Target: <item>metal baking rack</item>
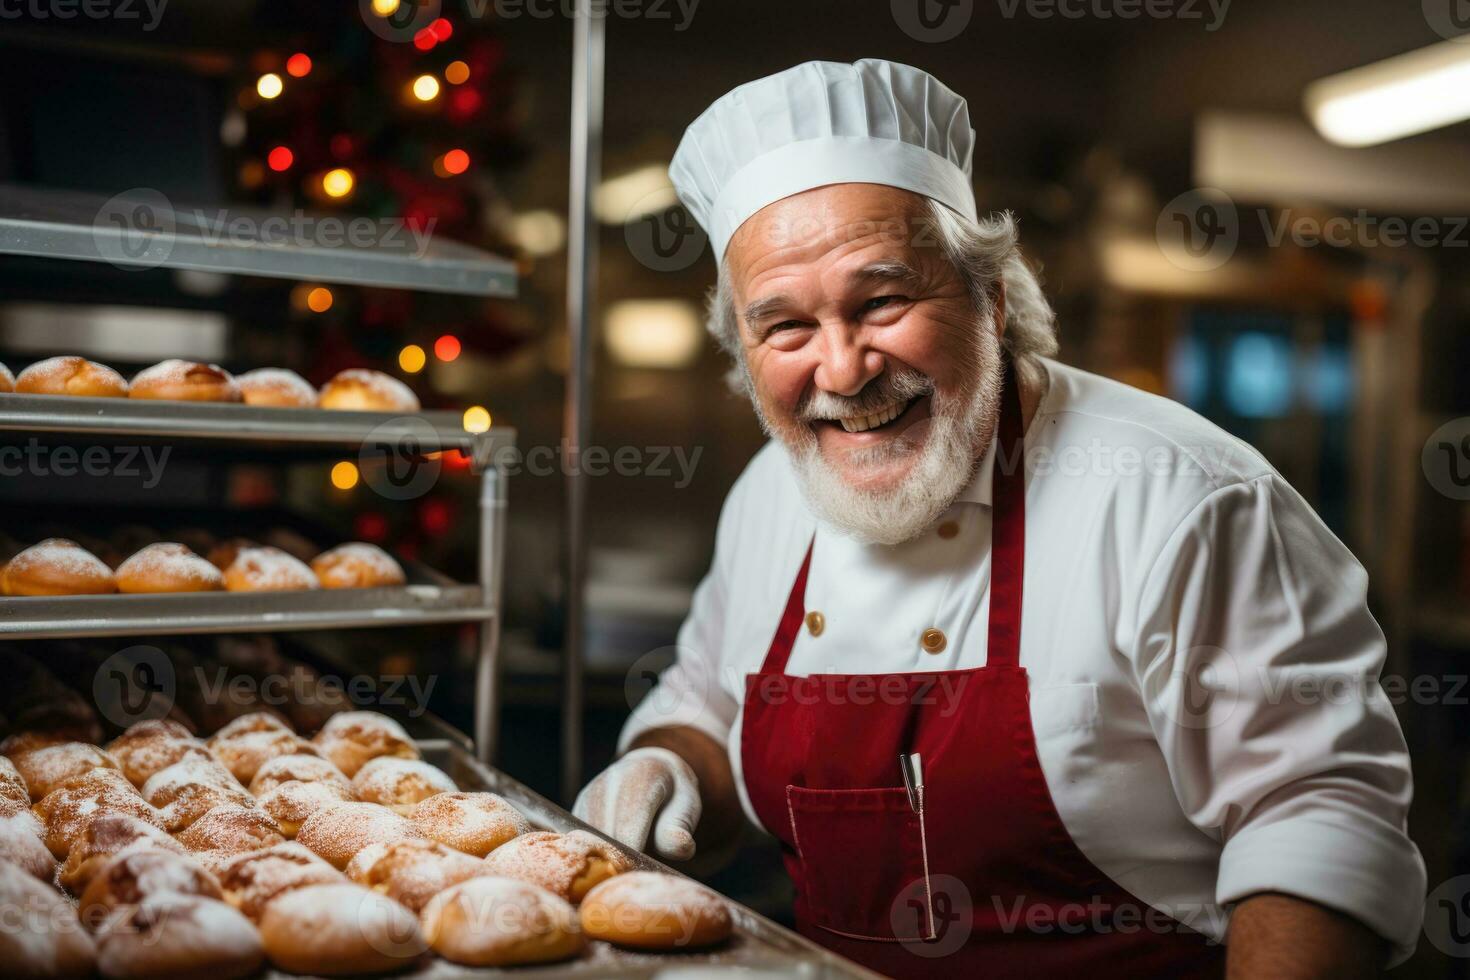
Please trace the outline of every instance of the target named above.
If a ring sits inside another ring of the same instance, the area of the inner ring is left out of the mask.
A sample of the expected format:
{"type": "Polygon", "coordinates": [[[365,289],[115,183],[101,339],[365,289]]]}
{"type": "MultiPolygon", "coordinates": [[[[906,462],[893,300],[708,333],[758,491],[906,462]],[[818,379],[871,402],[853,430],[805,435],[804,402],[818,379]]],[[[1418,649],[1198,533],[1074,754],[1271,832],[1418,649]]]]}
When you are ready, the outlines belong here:
{"type": "MultiPolygon", "coordinates": [[[[208,453],[228,445],[232,459],[328,459],[345,449],[371,457],[419,458],[436,451],[460,450],[473,458],[481,478],[478,583],[459,584],[437,579],[413,581],[401,588],[284,593],[0,598],[0,639],[19,639],[382,627],[461,622],[480,623],[475,689],[474,743],[481,758],[492,759],[499,712],[498,670],[505,511],[504,477],[492,464],[499,450],[514,446],[514,429],[465,432],[460,415],[448,412],[389,413],[263,408],[238,405],[0,394],[0,441],[37,438],[47,442],[109,444],[121,439],[163,442],[208,453]]],[[[433,238],[422,251],[383,246],[320,245],[214,234],[206,210],[175,206],[161,197],[134,200],[0,184],[0,253],[141,267],[158,267],[487,296],[515,296],[517,279],[514,263],[469,246],[433,238]]],[[[263,212],[241,228],[270,229],[263,212]]],[[[232,218],[247,213],[231,206],[232,218]]]]}
{"type": "Polygon", "coordinates": [[[514,263],[468,245],[434,236],[419,243],[404,229],[380,236],[377,245],[357,245],[348,240],[312,244],[311,239],[283,234],[296,221],[350,220],[333,215],[314,216],[272,213],[231,205],[226,209],[173,204],[157,191],[142,190],[111,197],[52,189],[0,184],[0,253],[106,263],[133,268],[168,268],[483,296],[514,297],[518,282],[514,263]]]}

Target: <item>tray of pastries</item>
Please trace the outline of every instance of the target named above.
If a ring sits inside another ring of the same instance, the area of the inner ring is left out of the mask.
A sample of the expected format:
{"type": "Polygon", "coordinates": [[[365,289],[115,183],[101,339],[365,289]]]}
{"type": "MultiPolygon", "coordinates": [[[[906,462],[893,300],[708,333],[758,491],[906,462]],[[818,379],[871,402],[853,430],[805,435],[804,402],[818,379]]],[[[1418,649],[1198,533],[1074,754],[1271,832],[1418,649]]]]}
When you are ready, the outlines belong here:
{"type": "Polygon", "coordinates": [[[418,562],[402,561],[376,543],[343,540],[318,528],[298,529],[300,523],[271,510],[229,528],[206,529],[207,516],[163,531],[114,516],[103,507],[88,515],[48,521],[46,508],[28,508],[29,528],[0,527],[0,633],[70,636],[115,632],[186,633],[251,628],[282,629],[349,624],[365,620],[414,622],[467,621],[487,615],[480,586],[460,583],[418,562]]]}
{"type": "Polygon", "coordinates": [[[504,970],[540,976],[700,976],[731,968],[748,976],[844,976],[867,975],[709,889],[597,834],[514,780],[475,761],[456,739],[415,738],[393,718],[375,711],[333,712],[315,732],[300,731],[276,712],[242,713],[206,738],[167,716],[139,722],[97,745],[60,725],[14,731],[0,743],[0,905],[30,910],[26,929],[0,931],[0,951],[9,975],[105,978],[401,975],[419,977],[478,976],[504,970]]]}

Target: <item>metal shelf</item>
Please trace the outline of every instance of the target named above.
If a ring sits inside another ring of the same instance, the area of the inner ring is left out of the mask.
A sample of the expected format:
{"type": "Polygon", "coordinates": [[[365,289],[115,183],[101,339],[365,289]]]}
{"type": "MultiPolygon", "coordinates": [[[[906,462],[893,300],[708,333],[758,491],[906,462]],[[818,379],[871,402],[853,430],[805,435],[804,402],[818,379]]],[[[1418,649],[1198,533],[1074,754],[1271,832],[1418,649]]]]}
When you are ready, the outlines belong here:
{"type": "Polygon", "coordinates": [[[487,463],[495,451],[515,444],[515,429],[500,426],[483,433],[466,433],[459,413],[438,411],[404,414],[400,413],[252,407],[238,404],[174,402],[121,398],[81,398],[0,393],[0,431],[108,437],[122,436],[257,444],[262,447],[360,447],[372,442],[397,447],[413,442],[427,452],[461,448],[487,463]]]}
{"type": "Polygon", "coordinates": [[[392,588],[320,590],[300,592],[226,592],[179,594],[0,598],[0,639],[19,640],[114,636],[293,631],[344,628],[373,628],[491,621],[496,613],[478,585],[412,585],[392,588]]]}
{"type": "Polygon", "coordinates": [[[148,190],[112,197],[0,183],[0,253],[115,264],[135,268],[169,268],[494,297],[515,297],[517,286],[516,266],[511,261],[462,243],[431,236],[422,248],[404,228],[368,247],[337,240],[352,236],[326,232],[328,219],[346,226],[352,216],[278,214],[234,206],[198,208],[172,205],[160,192],[148,190]],[[300,217],[316,230],[289,240],[288,229],[298,226],[300,217]]]}

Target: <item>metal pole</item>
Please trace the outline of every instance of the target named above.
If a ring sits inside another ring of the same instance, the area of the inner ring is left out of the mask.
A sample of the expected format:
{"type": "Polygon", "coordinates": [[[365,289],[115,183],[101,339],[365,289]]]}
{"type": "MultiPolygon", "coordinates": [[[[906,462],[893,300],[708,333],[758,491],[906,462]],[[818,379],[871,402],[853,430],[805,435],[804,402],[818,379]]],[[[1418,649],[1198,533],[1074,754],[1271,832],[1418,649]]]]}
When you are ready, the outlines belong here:
{"type": "Polygon", "coordinates": [[[475,686],[474,742],[478,760],[488,765],[494,765],[498,738],[501,696],[500,691],[499,649],[503,617],[503,563],[506,535],[506,498],[505,479],[493,463],[487,462],[481,478],[480,508],[481,526],[479,569],[483,605],[491,610],[490,616],[480,624],[475,686]]]}
{"type": "Polygon", "coordinates": [[[603,115],[605,17],[593,12],[594,0],[578,0],[574,32],[568,237],[567,312],[569,355],[564,414],[564,459],[568,461],[564,568],[565,642],[563,661],[563,694],[561,782],[563,800],[570,804],[581,784],[583,721],[584,590],[586,570],[586,482],[580,471],[580,453],[590,428],[591,327],[594,313],[597,264],[597,231],[591,211],[591,197],[599,179],[603,115]]]}

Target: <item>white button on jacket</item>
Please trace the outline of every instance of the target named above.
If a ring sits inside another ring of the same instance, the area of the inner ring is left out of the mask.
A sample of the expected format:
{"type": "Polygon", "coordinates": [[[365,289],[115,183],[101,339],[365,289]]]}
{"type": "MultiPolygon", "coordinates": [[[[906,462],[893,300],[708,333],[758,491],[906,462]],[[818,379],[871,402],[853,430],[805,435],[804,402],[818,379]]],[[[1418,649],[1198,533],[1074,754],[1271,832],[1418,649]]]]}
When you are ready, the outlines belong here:
{"type": "MultiPolygon", "coordinates": [[[[1297,494],[1253,449],[1177,404],[1047,360],[1048,390],[1026,434],[1026,551],[1021,661],[1030,678],[1032,720],[1040,759],[1056,807],[1077,846],[1108,876],[1160,911],[1218,939],[1226,932],[1226,904],[1266,889],[1296,895],[1349,913],[1394,943],[1396,963],[1412,953],[1422,923],[1425,865],[1405,830],[1412,785],[1407,748],[1391,705],[1376,680],[1384,665],[1385,638],[1365,606],[1366,572],[1297,494]]],[[[822,628],[799,630],[787,671],[794,674],[917,672],[982,666],[986,660],[993,449],[970,486],[929,532],[898,547],[863,545],[825,529],[816,535],[805,606],[822,614],[822,628]]],[[[620,744],[653,727],[695,725],[728,746],[738,778],[743,677],[760,668],[816,522],[805,505],[783,449],[771,443],[752,460],[723,505],[713,562],[679,635],[679,658],[628,720],[620,744]]]]}

